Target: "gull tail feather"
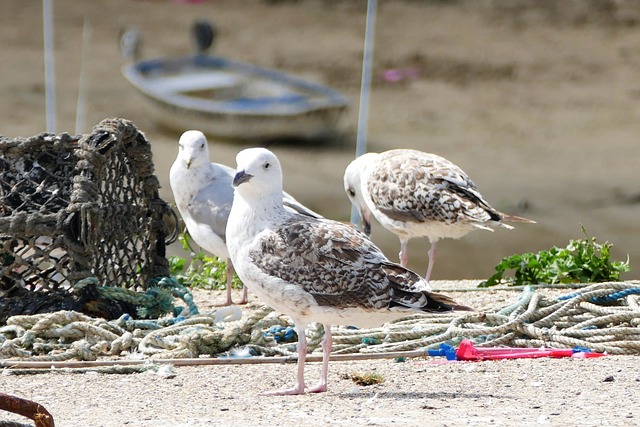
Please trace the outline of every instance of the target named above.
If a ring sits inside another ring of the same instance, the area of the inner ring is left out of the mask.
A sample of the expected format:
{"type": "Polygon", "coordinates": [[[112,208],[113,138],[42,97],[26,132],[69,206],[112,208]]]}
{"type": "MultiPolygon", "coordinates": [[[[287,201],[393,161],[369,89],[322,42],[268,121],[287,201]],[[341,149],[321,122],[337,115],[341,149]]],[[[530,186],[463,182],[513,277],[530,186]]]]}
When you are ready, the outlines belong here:
{"type": "Polygon", "coordinates": [[[475,311],[473,308],[456,303],[452,298],[443,294],[427,291],[424,292],[424,293],[428,299],[428,303],[423,309],[424,311],[431,312],[463,311],[475,311]]]}
{"type": "Polygon", "coordinates": [[[501,213],[500,216],[502,221],[508,222],[512,222],[527,223],[534,224],[537,222],[535,221],[527,218],[501,213]]]}

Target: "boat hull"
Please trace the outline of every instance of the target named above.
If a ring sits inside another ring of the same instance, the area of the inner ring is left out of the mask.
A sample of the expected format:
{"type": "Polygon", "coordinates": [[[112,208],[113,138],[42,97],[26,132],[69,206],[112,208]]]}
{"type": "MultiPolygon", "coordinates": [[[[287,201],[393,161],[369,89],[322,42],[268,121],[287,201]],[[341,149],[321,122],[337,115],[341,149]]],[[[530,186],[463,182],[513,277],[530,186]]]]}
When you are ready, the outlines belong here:
{"type": "Polygon", "coordinates": [[[221,57],[205,55],[194,55],[185,57],[142,61],[124,66],[122,72],[129,82],[149,100],[156,120],[164,126],[181,131],[188,129],[197,129],[219,138],[251,140],[289,138],[312,139],[328,139],[343,136],[348,127],[347,113],[348,101],[342,94],[326,86],[314,83],[277,71],[231,61],[221,57]]]}

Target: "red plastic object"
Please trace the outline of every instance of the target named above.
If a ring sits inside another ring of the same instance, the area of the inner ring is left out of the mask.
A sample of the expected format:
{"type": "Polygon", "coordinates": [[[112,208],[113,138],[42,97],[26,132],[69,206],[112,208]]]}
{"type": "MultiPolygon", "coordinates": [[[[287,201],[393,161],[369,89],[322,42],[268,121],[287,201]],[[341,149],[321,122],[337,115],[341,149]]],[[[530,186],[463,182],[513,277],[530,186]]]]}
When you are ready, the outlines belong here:
{"type": "Polygon", "coordinates": [[[570,357],[579,357],[588,358],[605,356],[601,353],[586,352],[578,353],[571,349],[557,349],[535,348],[502,348],[496,347],[482,348],[476,348],[471,340],[463,339],[456,352],[456,356],[457,360],[468,361],[493,360],[509,359],[551,357],[553,358],[570,357]]]}

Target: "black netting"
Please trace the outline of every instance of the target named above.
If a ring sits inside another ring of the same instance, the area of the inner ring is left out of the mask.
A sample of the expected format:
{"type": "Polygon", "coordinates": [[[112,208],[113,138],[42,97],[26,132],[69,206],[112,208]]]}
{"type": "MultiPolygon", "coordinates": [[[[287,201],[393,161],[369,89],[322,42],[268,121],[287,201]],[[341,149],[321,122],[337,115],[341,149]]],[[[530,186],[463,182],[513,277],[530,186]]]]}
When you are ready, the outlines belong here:
{"type": "Polygon", "coordinates": [[[175,232],[170,220],[173,214],[168,206],[159,196],[159,184],[155,175],[149,143],[130,121],[119,119],[106,119],[94,128],[90,135],[79,136],[43,134],[29,138],[0,139],[0,296],[9,297],[36,291],[47,292],[68,289],[79,280],[91,276],[96,277],[101,285],[145,289],[152,278],[169,276],[168,263],[165,256],[165,240],[175,232]]]}

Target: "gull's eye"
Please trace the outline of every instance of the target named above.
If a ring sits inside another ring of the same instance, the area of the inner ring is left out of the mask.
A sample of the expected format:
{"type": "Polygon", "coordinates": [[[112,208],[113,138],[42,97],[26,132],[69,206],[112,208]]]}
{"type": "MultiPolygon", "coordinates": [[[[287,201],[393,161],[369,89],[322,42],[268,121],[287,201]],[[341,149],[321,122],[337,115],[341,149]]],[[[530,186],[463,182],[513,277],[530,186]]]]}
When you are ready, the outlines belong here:
{"type": "Polygon", "coordinates": [[[202,143],[201,144],[200,148],[203,149],[204,149],[205,146],[204,142],[202,143]]]}
{"type": "Polygon", "coordinates": [[[355,197],[356,193],[355,192],[352,188],[349,188],[348,191],[349,196],[351,197],[355,197]]]}
{"type": "Polygon", "coordinates": [[[266,170],[268,170],[270,167],[271,166],[270,163],[265,163],[264,168],[266,170]]]}

